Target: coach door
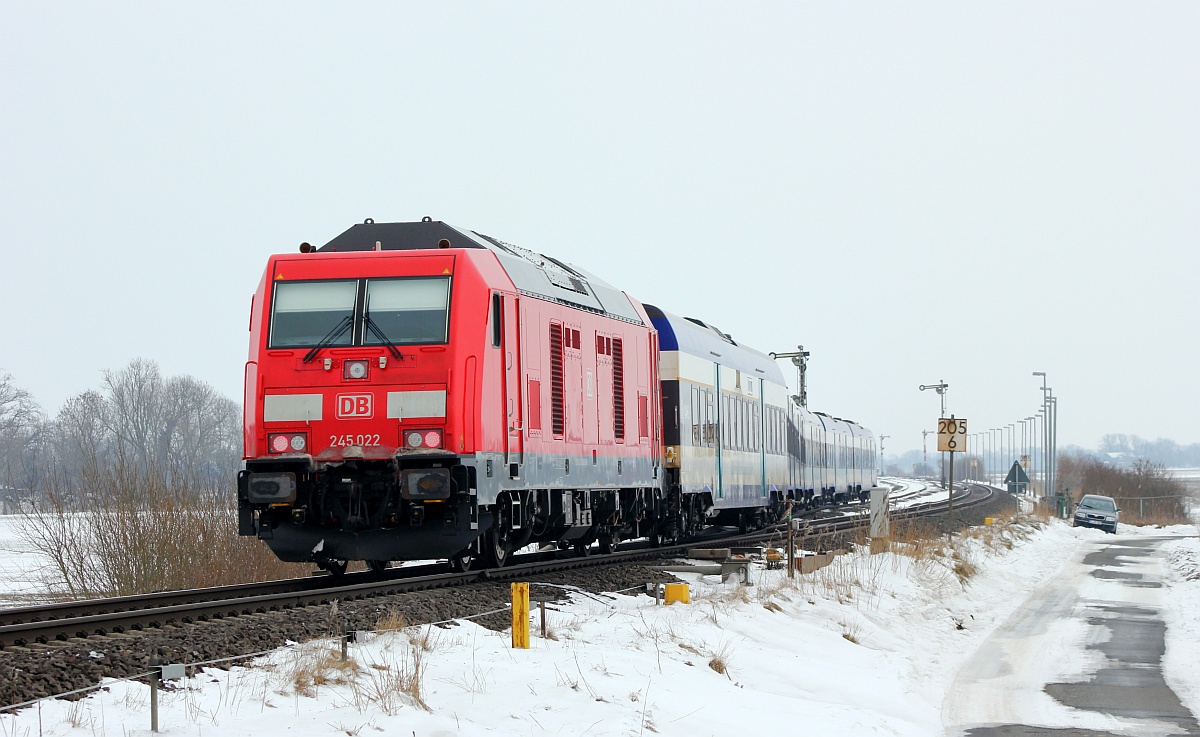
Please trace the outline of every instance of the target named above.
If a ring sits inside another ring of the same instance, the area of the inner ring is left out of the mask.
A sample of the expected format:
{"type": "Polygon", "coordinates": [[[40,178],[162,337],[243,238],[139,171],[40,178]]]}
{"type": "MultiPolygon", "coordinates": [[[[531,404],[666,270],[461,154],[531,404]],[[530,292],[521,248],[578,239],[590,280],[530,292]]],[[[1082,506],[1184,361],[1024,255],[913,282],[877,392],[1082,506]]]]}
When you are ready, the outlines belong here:
{"type": "Polygon", "coordinates": [[[722,368],[720,364],[714,364],[715,410],[715,418],[716,430],[714,434],[715,456],[715,468],[716,476],[713,490],[717,499],[724,498],[723,453],[723,448],[728,431],[729,418],[725,416],[722,392],[721,377],[722,368]]]}
{"type": "Polygon", "coordinates": [[[510,478],[519,478],[523,461],[523,438],[524,434],[523,413],[524,402],[521,395],[520,378],[519,306],[516,298],[503,295],[496,295],[502,305],[499,313],[503,315],[502,336],[503,370],[504,374],[502,387],[503,405],[506,421],[505,462],[508,469],[510,478]]]}

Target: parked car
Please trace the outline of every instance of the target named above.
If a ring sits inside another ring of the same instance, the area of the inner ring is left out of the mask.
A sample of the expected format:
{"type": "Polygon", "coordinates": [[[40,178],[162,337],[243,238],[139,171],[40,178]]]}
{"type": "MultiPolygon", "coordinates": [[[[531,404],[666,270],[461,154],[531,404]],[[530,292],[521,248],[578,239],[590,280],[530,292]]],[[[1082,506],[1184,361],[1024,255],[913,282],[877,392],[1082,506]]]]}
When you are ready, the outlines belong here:
{"type": "Polygon", "coordinates": [[[1116,533],[1118,518],[1120,510],[1112,497],[1088,494],[1084,496],[1076,506],[1073,521],[1073,526],[1078,527],[1082,526],[1099,528],[1110,533],[1116,533]]]}

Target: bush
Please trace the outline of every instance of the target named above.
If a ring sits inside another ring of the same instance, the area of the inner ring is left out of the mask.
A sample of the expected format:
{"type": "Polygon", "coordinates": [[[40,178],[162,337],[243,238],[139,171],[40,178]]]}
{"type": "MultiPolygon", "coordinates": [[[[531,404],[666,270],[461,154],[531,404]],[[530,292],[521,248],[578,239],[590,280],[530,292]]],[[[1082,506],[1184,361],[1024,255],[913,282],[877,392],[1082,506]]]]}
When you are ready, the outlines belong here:
{"type": "Polygon", "coordinates": [[[60,474],[50,476],[46,489],[27,516],[21,534],[26,543],[51,561],[43,576],[50,594],[74,598],[118,596],[164,590],[196,588],[305,575],[307,566],[283,563],[258,539],[238,537],[233,479],[226,485],[196,476],[173,474],[118,460],[105,466],[86,464],[75,484],[67,484],[60,474]],[[76,496],[75,488],[87,490],[83,497],[76,496]]]}
{"type": "Polygon", "coordinates": [[[1187,524],[1190,499],[1186,486],[1175,478],[1160,465],[1144,460],[1137,461],[1132,468],[1123,468],[1107,464],[1093,458],[1069,456],[1060,461],[1060,478],[1075,480],[1074,501],[1079,501],[1085,493],[1113,497],[1121,511],[1120,522],[1137,525],[1154,524],[1187,524]]]}

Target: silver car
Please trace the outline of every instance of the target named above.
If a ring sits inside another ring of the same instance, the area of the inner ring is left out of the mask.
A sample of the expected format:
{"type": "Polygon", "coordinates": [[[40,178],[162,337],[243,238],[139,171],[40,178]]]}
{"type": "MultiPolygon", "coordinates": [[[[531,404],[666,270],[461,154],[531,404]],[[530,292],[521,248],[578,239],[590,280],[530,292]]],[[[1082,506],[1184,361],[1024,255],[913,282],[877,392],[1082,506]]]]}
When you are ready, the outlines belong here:
{"type": "Polygon", "coordinates": [[[1078,527],[1082,526],[1099,528],[1110,533],[1115,533],[1117,528],[1119,510],[1113,498],[1106,496],[1089,494],[1084,496],[1076,506],[1073,521],[1073,526],[1078,527]]]}

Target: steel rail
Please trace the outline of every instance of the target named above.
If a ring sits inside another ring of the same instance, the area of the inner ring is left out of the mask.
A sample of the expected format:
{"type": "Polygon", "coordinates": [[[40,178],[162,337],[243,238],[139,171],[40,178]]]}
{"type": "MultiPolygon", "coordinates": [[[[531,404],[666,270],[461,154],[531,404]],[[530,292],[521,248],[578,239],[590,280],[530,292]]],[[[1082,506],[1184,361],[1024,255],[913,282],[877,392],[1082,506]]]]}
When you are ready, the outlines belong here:
{"type": "MultiPolygon", "coordinates": [[[[123,596],[50,603],[0,609],[0,626],[23,624],[162,608],[193,603],[206,603],[218,600],[232,600],[271,594],[300,594],[330,588],[330,578],[325,574],[263,582],[243,583],[196,589],[185,589],[123,596]]],[[[446,573],[446,565],[441,563],[390,569],[385,572],[359,572],[348,574],[341,579],[340,586],[386,579],[415,578],[446,573]]],[[[527,562],[531,555],[537,560],[546,560],[547,554],[516,555],[515,560],[527,562]]],[[[894,497],[898,500],[926,493],[923,489],[894,497]]],[[[829,508],[820,508],[804,513],[808,515],[816,515],[829,508]]],[[[854,502],[841,509],[857,509],[862,503],[854,502]]],[[[708,544],[706,539],[693,540],[693,546],[708,544]]]]}
{"type": "MultiPolygon", "coordinates": [[[[539,574],[673,556],[692,548],[726,547],[771,539],[780,534],[780,524],[759,531],[655,547],[647,543],[630,543],[627,548],[606,555],[563,557],[566,551],[522,555],[510,566],[458,573],[444,573],[444,564],[390,570],[382,579],[378,573],[351,574],[338,579],[327,576],[189,590],[10,609],[0,612],[0,648],[135,631],[326,604],[334,600],[356,600],[480,582],[526,578],[539,574]]],[[[866,516],[861,513],[833,518],[809,519],[807,532],[836,532],[862,525],[866,516]]],[[[935,514],[947,507],[947,501],[922,503],[893,513],[893,518],[935,514]]],[[[963,508],[988,500],[990,494],[969,502],[972,492],[965,488],[954,500],[963,508]]]]}

